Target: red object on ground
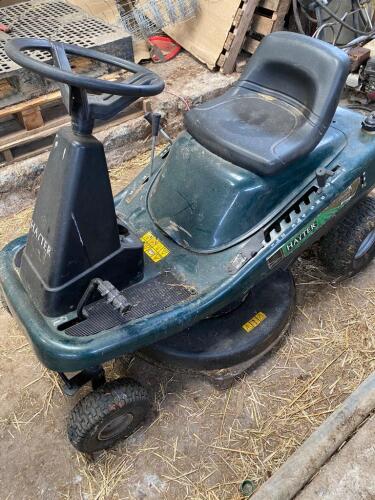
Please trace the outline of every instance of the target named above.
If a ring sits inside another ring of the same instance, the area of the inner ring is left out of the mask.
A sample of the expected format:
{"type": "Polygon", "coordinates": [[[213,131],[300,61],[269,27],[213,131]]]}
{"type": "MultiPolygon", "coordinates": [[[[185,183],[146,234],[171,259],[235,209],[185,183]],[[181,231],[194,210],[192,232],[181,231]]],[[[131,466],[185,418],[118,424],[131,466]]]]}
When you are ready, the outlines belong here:
{"type": "Polygon", "coordinates": [[[11,27],[5,24],[1,23],[0,24],[0,31],[7,33],[10,33],[11,31],[11,27]]]}
{"type": "Polygon", "coordinates": [[[171,38],[167,36],[159,35],[148,37],[148,41],[151,46],[151,58],[153,62],[158,63],[165,62],[170,60],[176,56],[181,50],[181,46],[171,38]]]}

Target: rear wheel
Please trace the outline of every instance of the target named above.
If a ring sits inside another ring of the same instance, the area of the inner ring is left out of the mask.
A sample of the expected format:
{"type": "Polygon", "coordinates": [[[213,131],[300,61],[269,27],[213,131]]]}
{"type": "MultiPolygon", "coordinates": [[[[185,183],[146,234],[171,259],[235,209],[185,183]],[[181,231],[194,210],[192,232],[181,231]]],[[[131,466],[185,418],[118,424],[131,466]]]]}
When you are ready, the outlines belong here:
{"type": "Polygon", "coordinates": [[[353,276],[362,270],[371,262],[375,255],[375,198],[367,197],[357,203],[337,226],[321,239],[319,249],[319,256],[328,273],[340,279],[344,279],[353,276]]]}
{"type": "Polygon", "coordinates": [[[82,452],[91,453],[112,447],[117,442],[129,436],[136,431],[145,419],[151,408],[151,403],[147,391],[136,381],[129,379],[119,379],[112,382],[106,383],[80,400],[72,410],[68,424],[68,434],[70,441],[75,448],[82,452]]]}

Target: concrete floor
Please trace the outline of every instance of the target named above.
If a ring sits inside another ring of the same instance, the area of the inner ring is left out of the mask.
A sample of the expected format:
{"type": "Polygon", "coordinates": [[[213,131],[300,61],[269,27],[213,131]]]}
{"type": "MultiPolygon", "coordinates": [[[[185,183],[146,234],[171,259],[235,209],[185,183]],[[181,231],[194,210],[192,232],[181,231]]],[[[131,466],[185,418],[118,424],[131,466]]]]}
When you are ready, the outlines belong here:
{"type": "Polygon", "coordinates": [[[375,446],[374,442],[375,430],[375,416],[372,416],[357,432],[350,440],[320,471],[306,488],[301,493],[297,498],[300,500],[315,500],[319,499],[330,500],[371,500],[375,499],[375,446]]]}

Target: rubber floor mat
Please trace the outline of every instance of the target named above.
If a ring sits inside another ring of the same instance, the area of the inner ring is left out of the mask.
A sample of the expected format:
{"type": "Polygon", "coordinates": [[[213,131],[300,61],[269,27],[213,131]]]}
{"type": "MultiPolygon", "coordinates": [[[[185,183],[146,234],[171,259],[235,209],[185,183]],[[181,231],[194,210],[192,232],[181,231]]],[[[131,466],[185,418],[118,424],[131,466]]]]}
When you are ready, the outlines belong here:
{"type": "Polygon", "coordinates": [[[132,306],[129,312],[122,315],[103,299],[101,299],[85,307],[84,311],[87,315],[87,319],[69,326],[64,332],[65,334],[76,337],[90,336],[115,327],[168,308],[192,297],[195,293],[193,288],[184,284],[180,281],[171,273],[163,273],[147,281],[131,286],[123,291],[124,295],[132,306]]]}

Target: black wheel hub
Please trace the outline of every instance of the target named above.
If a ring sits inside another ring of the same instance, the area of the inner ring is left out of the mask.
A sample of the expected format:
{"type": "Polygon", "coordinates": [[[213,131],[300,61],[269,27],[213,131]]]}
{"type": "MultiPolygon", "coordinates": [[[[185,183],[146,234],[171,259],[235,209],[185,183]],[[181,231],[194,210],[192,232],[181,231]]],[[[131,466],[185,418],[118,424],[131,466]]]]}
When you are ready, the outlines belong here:
{"type": "Polygon", "coordinates": [[[134,417],[132,413],[127,412],[123,412],[117,415],[112,415],[110,419],[106,422],[98,432],[97,439],[100,441],[105,441],[114,439],[124,434],[133,421],[134,417]]]}

